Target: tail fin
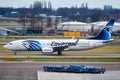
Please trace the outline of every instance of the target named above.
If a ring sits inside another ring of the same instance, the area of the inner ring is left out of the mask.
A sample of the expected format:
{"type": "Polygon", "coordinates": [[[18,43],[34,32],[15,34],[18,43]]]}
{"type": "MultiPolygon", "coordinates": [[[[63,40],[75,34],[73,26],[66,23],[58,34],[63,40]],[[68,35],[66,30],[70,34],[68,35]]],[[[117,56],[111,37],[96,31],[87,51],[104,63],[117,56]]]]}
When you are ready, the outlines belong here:
{"type": "Polygon", "coordinates": [[[106,27],[113,27],[114,25],[114,21],[116,20],[112,19],[106,24],[105,28],[106,27]]]}
{"type": "Polygon", "coordinates": [[[114,26],[114,19],[111,19],[103,28],[100,32],[101,33],[96,34],[98,35],[96,36],[88,39],[99,40],[110,40],[111,38],[110,28],[114,26]]]}

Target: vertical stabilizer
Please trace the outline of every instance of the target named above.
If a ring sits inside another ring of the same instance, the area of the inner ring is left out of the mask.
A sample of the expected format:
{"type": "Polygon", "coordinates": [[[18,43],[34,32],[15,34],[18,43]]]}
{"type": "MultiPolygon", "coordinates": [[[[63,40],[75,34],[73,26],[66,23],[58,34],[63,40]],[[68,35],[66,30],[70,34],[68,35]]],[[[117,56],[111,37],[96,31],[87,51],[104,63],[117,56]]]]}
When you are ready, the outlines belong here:
{"type": "Polygon", "coordinates": [[[104,26],[106,27],[110,28],[108,27],[113,27],[114,25],[114,19],[112,19],[104,26]]]}
{"type": "Polygon", "coordinates": [[[111,29],[114,25],[114,19],[111,19],[103,28],[100,32],[101,33],[99,33],[94,37],[88,39],[101,40],[110,40],[111,38],[110,27],[111,29]]]}

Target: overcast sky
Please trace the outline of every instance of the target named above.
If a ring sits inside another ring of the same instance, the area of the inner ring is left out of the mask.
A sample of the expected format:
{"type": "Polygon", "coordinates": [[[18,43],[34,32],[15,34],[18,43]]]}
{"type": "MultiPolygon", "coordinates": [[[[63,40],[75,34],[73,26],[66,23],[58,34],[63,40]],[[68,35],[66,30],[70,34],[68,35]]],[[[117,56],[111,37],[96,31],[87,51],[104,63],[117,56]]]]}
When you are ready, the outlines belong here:
{"type": "MultiPolygon", "coordinates": [[[[52,6],[55,10],[56,9],[59,7],[67,7],[76,6],[76,4],[79,8],[80,7],[82,3],[86,3],[87,2],[88,3],[88,7],[91,8],[102,8],[103,10],[103,6],[106,5],[112,5],[113,8],[119,8],[120,10],[120,0],[44,0],[48,2],[49,1],[51,1],[52,6]]],[[[36,1],[45,1],[43,0],[0,0],[0,7],[14,7],[15,8],[22,7],[26,6],[24,7],[29,7],[30,5],[31,4],[32,4],[36,1]]]]}

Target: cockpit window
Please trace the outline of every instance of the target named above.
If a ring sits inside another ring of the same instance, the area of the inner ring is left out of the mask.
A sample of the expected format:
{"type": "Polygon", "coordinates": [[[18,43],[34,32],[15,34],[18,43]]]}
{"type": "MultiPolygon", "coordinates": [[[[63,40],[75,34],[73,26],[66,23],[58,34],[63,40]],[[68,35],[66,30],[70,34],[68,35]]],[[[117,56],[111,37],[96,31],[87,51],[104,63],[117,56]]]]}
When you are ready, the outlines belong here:
{"type": "Polygon", "coordinates": [[[14,43],[9,43],[9,45],[12,45],[14,43]]]}

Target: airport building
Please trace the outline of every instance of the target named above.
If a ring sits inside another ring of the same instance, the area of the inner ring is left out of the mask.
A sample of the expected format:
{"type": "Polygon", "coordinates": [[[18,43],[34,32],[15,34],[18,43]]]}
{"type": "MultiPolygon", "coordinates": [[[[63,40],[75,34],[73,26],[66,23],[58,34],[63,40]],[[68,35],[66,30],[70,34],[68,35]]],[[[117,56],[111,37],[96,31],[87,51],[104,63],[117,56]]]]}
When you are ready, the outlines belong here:
{"type": "MultiPolygon", "coordinates": [[[[107,22],[108,21],[100,21],[102,22],[97,22],[91,23],[92,25],[94,30],[97,30],[104,26],[107,22]]],[[[111,30],[114,32],[118,31],[119,29],[120,31],[120,23],[119,22],[115,22],[114,26],[116,26],[111,30]]]]}
{"type": "MultiPolygon", "coordinates": [[[[98,30],[102,27],[108,22],[106,21],[102,21],[100,22],[89,23],[77,22],[68,22],[60,23],[57,27],[58,30],[69,31],[74,31],[87,32],[92,32],[94,29],[94,31],[98,30]]],[[[115,31],[113,32],[120,30],[120,23],[119,22],[115,22],[114,26],[115,26],[112,31],[115,31]]]]}
{"type": "Polygon", "coordinates": [[[58,30],[69,31],[75,31],[86,32],[90,32],[91,30],[91,24],[89,24],[81,22],[78,22],[74,21],[76,22],[65,22],[58,24],[57,28],[58,30]]]}
{"type": "MultiPolygon", "coordinates": [[[[39,15],[35,18],[32,19],[28,18],[21,19],[17,18],[0,18],[0,34],[7,35],[17,35],[15,34],[20,35],[20,34],[23,35],[45,35],[57,33],[59,34],[59,33],[63,35],[63,32],[68,31],[68,32],[72,31],[75,32],[86,33],[88,34],[92,32],[98,32],[99,29],[104,26],[107,22],[107,21],[96,22],[92,23],[86,23],[74,21],[64,22],[62,22],[62,17],[60,16],[46,16],[45,14],[41,14],[39,15]]],[[[120,24],[119,22],[115,22],[115,26],[112,31],[116,32],[120,31],[120,24]]]]}

